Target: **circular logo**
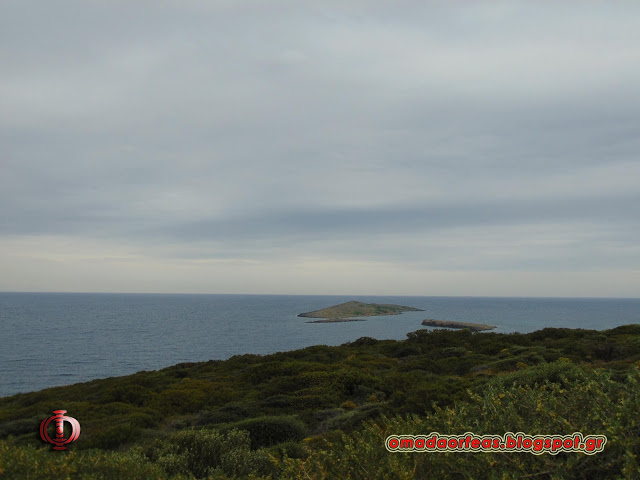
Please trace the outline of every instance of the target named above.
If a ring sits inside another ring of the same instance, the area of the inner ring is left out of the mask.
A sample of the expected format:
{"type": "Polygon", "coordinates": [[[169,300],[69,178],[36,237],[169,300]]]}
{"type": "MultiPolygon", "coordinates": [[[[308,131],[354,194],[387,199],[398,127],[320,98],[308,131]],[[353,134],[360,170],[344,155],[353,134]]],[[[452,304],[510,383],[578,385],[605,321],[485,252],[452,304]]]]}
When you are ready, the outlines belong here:
{"type": "Polygon", "coordinates": [[[63,415],[68,412],[65,410],[53,410],[54,415],[42,421],[40,427],[40,435],[43,441],[52,444],[54,450],[64,450],[68,449],[65,445],[70,443],[78,439],[80,432],[80,427],[79,423],[75,418],[63,415]],[[50,423],[55,421],[55,437],[53,440],[48,434],[47,429],[50,423]],[[71,434],[68,438],[64,439],[64,422],[68,422],[71,426],[71,434]]]}

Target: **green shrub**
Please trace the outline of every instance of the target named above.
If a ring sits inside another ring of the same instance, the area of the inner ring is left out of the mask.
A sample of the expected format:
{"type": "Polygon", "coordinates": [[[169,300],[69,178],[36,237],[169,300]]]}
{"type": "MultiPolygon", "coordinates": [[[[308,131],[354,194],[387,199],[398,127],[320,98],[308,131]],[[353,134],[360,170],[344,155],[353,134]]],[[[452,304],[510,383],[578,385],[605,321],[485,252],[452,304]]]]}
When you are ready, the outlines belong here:
{"type": "Polygon", "coordinates": [[[293,403],[293,399],[288,395],[275,395],[277,396],[272,396],[265,399],[259,402],[261,406],[268,408],[273,408],[278,409],[291,407],[293,403]]]}
{"type": "Polygon", "coordinates": [[[333,374],[332,379],[332,383],[338,394],[349,396],[355,395],[360,387],[366,387],[378,390],[381,389],[382,383],[380,379],[360,369],[340,369],[333,374]]]}
{"type": "Polygon", "coordinates": [[[128,424],[119,424],[108,427],[100,432],[94,433],[89,436],[85,435],[81,435],[77,444],[79,448],[86,449],[92,448],[107,449],[114,449],[131,442],[137,438],[141,432],[140,428],[136,426],[128,424]]]}
{"type": "MultiPolygon", "coordinates": [[[[0,441],[0,478],[15,479],[32,479],[67,480],[71,478],[94,479],[123,479],[132,480],[163,479],[167,478],[164,471],[158,466],[153,464],[146,459],[138,449],[127,452],[108,452],[92,450],[77,453],[73,451],[57,452],[52,451],[50,447],[35,448],[31,446],[18,445],[10,441],[0,441]]],[[[184,477],[177,477],[172,480],[177,480],[184,477]]]]}
{"type": "Polygon", "coordinates": [[[453,407],[441,408],[425,416],[383,417],[376,422],[368,422],[350,435],[343,435],[314,450],[312,455],[302,460],[284,459],[281,464],[286,478],[354,478],[427,479],[435,478],[476,479],[554,478],[561,479],[604,478],[640,478],[639,452],[640,448],[640,372],[637,367],[627,374],[623,382],[615,381],[609,372],[560,363],[537,366],[507,375],[488,384],[477,393],[472,393],[469,401],[456,403],[453,407]],[[461,434],[470,431],[476,434],[502,434],[509,431],[531,434],[569,434],[580,431],[584,435],[606,435],[607,443],[604,451],[591,455],[576,453],[534,455],[529,453],[458,453],[389,453],[384,450],[384,439],[391,434],[424,435],[435,431],[445,434],[461,434]]]}
{"type": "Polygon", "coordinates": [[[235,422],[246,418],[251,415],[250,406],[246,404],[233,402],[215,410],[205,410],[198,413],[195,420],[195,425],[225,424],[226,423],[235,422]]]}
{"type": "Polygon", "coordinates": [[[0,438],[4,438],[10,435],[14,435],[15,436],[25,434],[33,434],[38,432],[42,418],[36,417],[20,419],[20,418],[3,423],[0,427],[0,438]]]}
{"type": "Polygon", "coordinates": [[[299,441],[306,437],[307,431],[305,424],[300,420],[293,416],[288,415],[286,416],[267,416],[249,419],[228,425],[223,431],[231,429],[245,430],[249,432],[251,440],[251,448],[254,449],[271,446],[280,443],[290,441],[299,441]]]}
{"type": "Polygon", "coordinates": [[[225,433],[212,430],[186,430],[175,433],[163,440],[159,440],[151,447],[147,453],[148,458],[159,465],[168,475],[193,475],[197,478],[205,478],[212,475],[214,478],[244,476],[251,474],[268,475],[275,472],[274,467],[267,452],[262,450],[251,451],[249,432],[232,429],[225,433]]]}
{"type": "Polygon", "coordinates": [[[302,444],[298,442],[285,442],[271,448],[279,459],[285,457],[297,459],[303,459],[308,457],[309,453],[306,447],[302,444]]]}
{"type": "Polygon", "coordinates": [[[337,430],[349,432],[360,426],[364,421],[374,419],[382,415],[383,407],[377,403],[372,405],[365,405],[349,410],[342,414],[328,419],[324,425],[323,430],[337,430]]]}
{"type": "Polygon", "coordinates": [[[143,405],[152,399],[154,393],[147,388],[139,385],[124,384],[122,385],[116,385],[106,390],[101,399],[106,403],[117,402],[121,402],[139,406],[143,405]]]}
{"type": "Polygon", "coordinates": [[[381,341],[374,338],[364,336],[366,337],[361,337],[356,340],[355,341],[346,343],[345,345],[355,347],[359,347],[372,346],[376,345],[381,341]]]}

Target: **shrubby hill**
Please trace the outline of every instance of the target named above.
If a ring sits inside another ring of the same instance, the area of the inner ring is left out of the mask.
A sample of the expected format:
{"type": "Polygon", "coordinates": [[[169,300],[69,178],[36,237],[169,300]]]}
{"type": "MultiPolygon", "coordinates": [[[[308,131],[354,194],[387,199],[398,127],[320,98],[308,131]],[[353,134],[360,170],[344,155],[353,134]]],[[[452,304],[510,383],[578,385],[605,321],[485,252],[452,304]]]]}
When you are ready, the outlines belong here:
{"type": "Polygon", "coordinates": [[[265,356],[241,355],[222,361],[182,364],[160,370],[60,387],[0,399],[0,478],[287,478],[397,478],[639,478],[640,430],[640,325],[629,325],[605,331],[548,328],[528,334],[473,333],[468,330],[415,331],[404,341],[361,339],[336,347],[318,346],[265,356]],[[608,436],[605,451],[592,456],[579,453],[533,455],[526,453],[388,453],[383,444],[389,434],[426,434],[432,431],[451,434],[502,434],[507,431],[535,434],[598,434],[608,436]],[[79,420],[83,432],[68,452],[54,452],[38,438],[39,422],[61,407],[79,420]]]}

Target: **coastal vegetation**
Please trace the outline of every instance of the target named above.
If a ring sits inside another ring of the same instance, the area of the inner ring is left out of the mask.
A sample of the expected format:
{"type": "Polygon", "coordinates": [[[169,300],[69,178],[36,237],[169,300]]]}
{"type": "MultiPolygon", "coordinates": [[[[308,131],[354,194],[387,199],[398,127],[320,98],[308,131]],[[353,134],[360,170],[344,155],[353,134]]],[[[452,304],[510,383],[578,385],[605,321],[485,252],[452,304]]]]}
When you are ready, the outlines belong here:
{"type": "Polygon", "coordinates": [[[172,367],[0,398],[0,478],[77,478],[178,479],[209,478],[224,479],[425,478],[640,478],[640,325],[627,325],[604,331],[550,328],[527,334],[476,333],[468,329],[417,330],[402,341],[363,338],[333,348],[321,345],[269,355],[239,355],[227,360],[179,364],[172,367]],[[592,455],[572,453],[534,455],[527,453],[388,453],[383,443],[390,434],[424,435],[435,430],[444,434],[498,434],[521,431],[531,435],[580,433],[607,436],[605,451],[592,455]],[[55,452],[38,438],[39,422],[61,407],[81,423],[81,436],[66,452],[55,452]]]}

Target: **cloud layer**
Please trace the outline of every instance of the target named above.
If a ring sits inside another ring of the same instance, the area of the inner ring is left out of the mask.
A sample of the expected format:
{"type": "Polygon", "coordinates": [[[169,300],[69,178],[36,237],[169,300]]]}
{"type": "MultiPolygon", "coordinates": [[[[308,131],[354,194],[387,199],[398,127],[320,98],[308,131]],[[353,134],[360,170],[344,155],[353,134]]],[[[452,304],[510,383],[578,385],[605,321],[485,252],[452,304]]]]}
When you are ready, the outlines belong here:
{"type": "Polygon", "coordinates": [[[628,3],[483,2],[474,6],[461,2],[325,2],[315,5],[250,1],[83,2],[27,1],[0,4],[0,267],[0,290],[475,295],[639,296],[640,289],[640,217],[636,212],[640,197],[640,31],[636,28],[640,5],[628,3]]]}

